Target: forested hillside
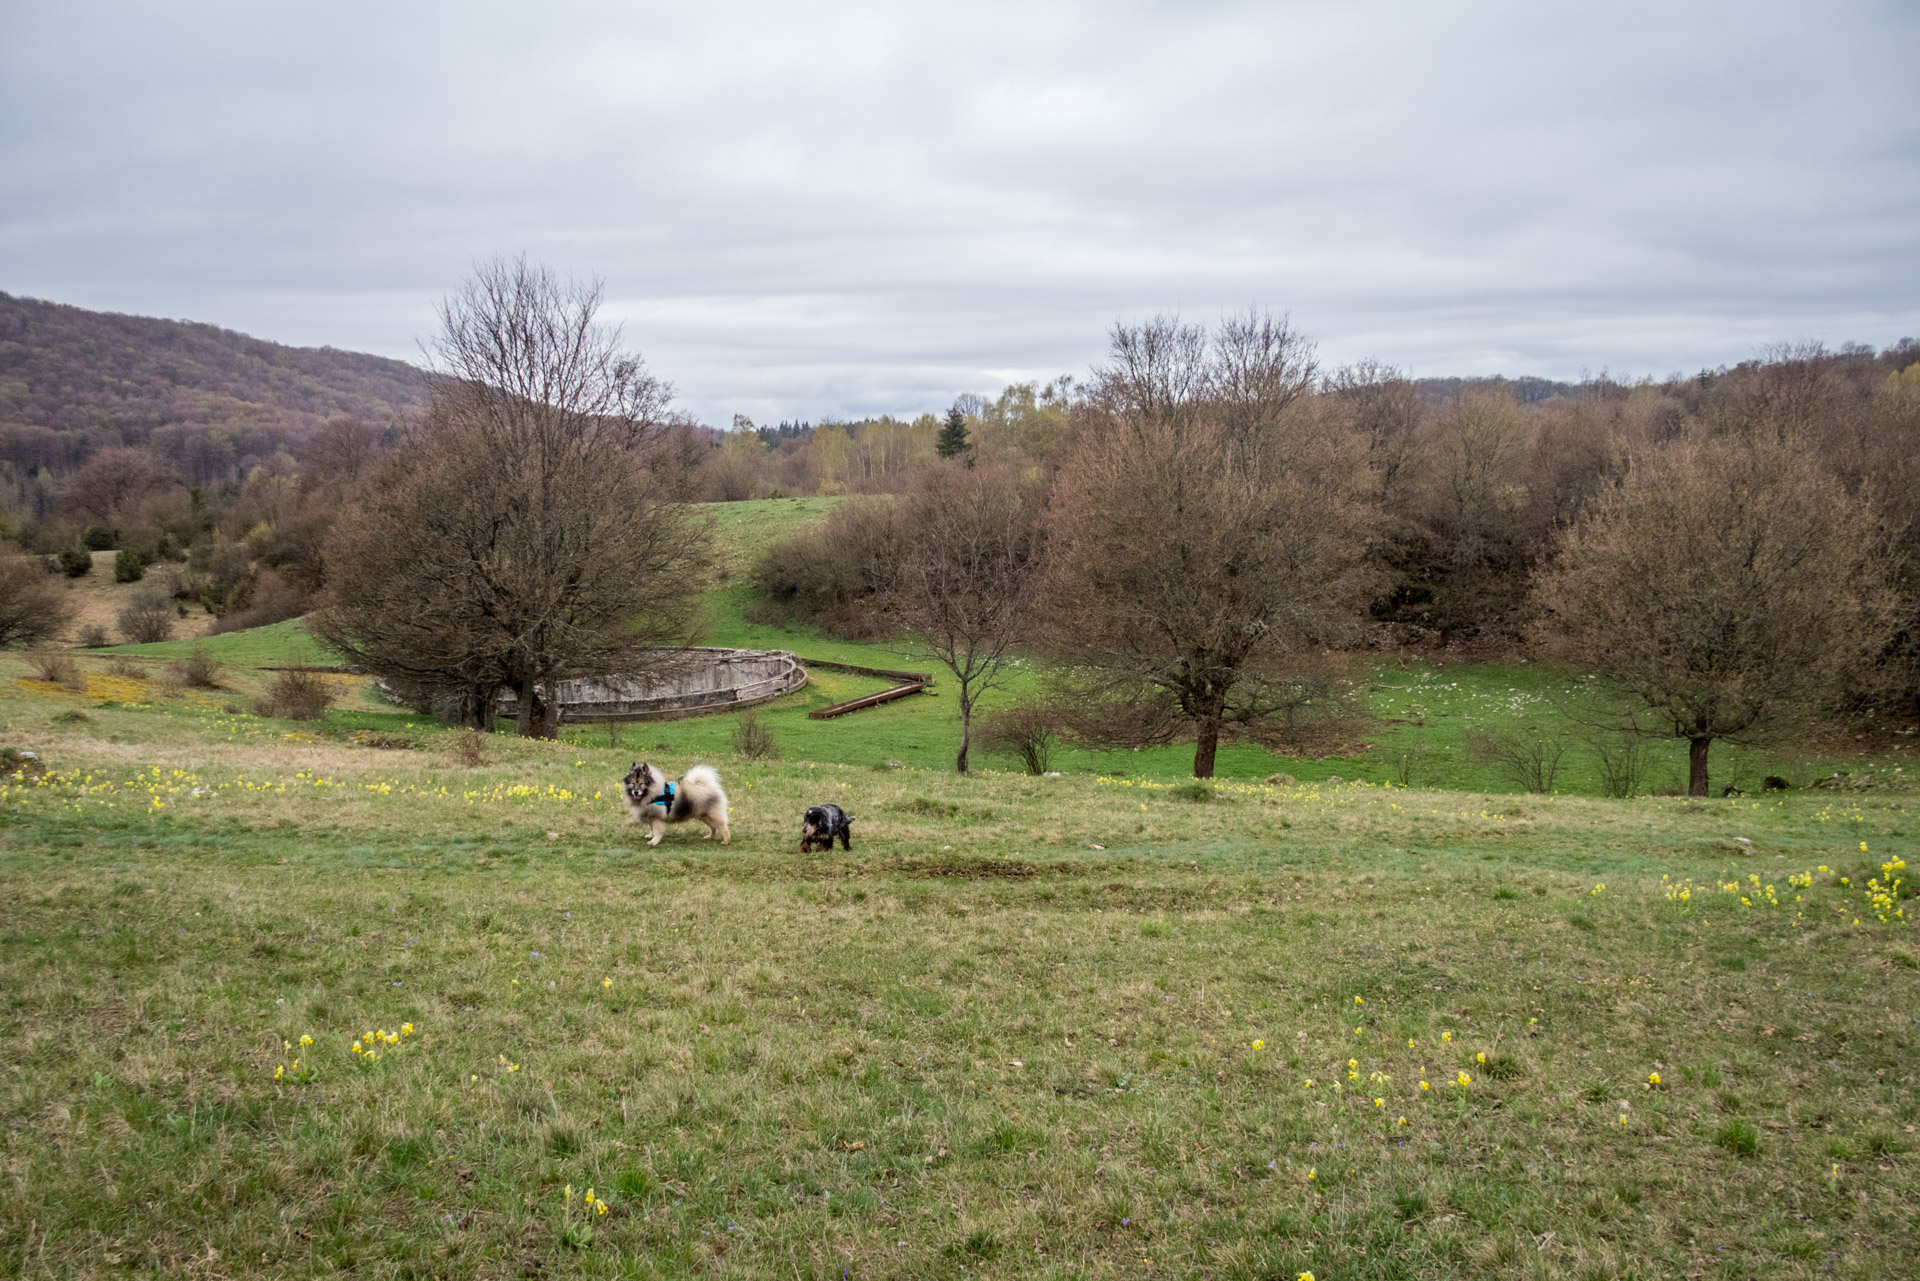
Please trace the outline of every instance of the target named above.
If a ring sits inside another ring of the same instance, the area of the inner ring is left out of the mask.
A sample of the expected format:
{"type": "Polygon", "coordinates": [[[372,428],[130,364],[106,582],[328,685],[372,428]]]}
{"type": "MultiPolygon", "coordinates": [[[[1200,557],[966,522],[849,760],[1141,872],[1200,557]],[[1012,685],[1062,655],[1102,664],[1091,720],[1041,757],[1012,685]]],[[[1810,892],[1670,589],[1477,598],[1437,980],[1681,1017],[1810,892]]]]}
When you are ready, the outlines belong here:
{"type": "Polygon", "coordinates": [[[20,474],[69,472],[103,449],[118,446],[146,447],[192,485],[215,484],[284,449],[295,454],[330,417],[345,416],[380,425],[424,402],[421,371],[403,362],[343,350],[290,348],[205,324],[106,313],[0,293],[0,461],[20,474]]]}

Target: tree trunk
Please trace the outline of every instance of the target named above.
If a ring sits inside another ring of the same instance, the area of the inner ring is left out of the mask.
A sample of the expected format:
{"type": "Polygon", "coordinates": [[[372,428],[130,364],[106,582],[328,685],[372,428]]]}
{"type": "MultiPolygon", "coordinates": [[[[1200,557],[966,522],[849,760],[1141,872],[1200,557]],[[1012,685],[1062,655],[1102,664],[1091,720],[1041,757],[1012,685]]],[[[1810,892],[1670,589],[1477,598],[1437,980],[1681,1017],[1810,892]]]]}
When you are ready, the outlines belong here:
{"type": "Polygon", "coordinates": [[[1224,707],[1224,694],[1209,696],[1197,721],[1197,737],[1193,776],[1199,780],[1214,777],[1216,756],[1222,724],[1224,707]]]}
{"type": "Polygon", "coordinates": [[[1708,767],[1708,755],[1712,737],[1702,736],[1689,739],[1689,795],[1702,797],[1709,796],[1708,767]]]}
{"type": "Polygon", "coordinates": [[[956,771],[963,775],[969,773],[969,758],[971,727],[972,700],[968,696],[965,682],[961,682],[961,689],[959,702],[962,725],[962,734],[956,760],[956,771]]]}
{"type": "Polygon", "coordinates": [[[522,678],[519,687],[517,730],[519,736],[531,738],[551,738],[556,736],[554,709],[549,708],[539,696],[535,683],[529,675],[522,678]]]}

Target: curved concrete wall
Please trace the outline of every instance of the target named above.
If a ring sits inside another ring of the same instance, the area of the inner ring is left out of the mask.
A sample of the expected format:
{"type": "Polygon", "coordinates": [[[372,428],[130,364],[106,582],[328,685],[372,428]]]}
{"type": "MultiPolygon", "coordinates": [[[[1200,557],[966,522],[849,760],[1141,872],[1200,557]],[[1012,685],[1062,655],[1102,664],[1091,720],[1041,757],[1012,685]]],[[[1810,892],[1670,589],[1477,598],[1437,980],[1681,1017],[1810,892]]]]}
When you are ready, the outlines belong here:
{"type": "MultiPolygon", "coordinates": [[[[764,703],[803,687],[809,677],[793,652],[702,647],[676,655],[671,665],[639,682],[574,680],[559,682],[553,692],[561,722],[668,720],[737,710],[764,703]]],[[[503,690],[495,707],[500,716],[517,714],[517,694],[503,690]]]]}

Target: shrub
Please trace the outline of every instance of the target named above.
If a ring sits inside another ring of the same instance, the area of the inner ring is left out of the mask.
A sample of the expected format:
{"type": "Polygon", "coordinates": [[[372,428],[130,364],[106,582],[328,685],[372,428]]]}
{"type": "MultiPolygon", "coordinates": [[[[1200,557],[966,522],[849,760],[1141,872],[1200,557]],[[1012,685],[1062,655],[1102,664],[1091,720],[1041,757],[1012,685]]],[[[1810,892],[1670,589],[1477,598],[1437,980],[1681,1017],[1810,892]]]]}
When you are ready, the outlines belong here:
{"type": "Polygon", "coordinates": [[[83,627],[80,633],[79,647],[86,649],[96,649],[108,646],[110,641],[104,629],[95,623],[83,627]]]}
{"type": "Polygon", "coordinates": [[[209,633],[215,635],[273,624],[301,616],[307,612],[311,602],[309,593],[273,570],[262,570],[251,588],[246,606],[223,615],[216,622],[209,633]]]}
{"type": "Polygon", "coordinates": [[[1061,722],[1059,716],[1049,709],[1037,707],[1012,708],[983,718],[978,734],[978,742],[983,752],[1015,755],[1019,757],[1027,774],[1037,776],[1045,775],[1051,768],[1053,754],[1058,745],[1061,722]]]}
{"type": "Polygon", "coordinates": [[[85,677],[78,664],[67,654],[58,651],[31,655],[28,660],[41,681],[56,683],[73,690],[85,691],[85,677]]]}
{"type": "Polygon", "coordinates": [[[1201,803],[1211,802],[1217,799],[1217,794],[1209,783],[1197,779],[1188,783],[1172,787],[1167,790],[1167,795],[1172,798],[1181,799],[1201,803]]]}
{"type": "Polygon", "coordinates": [[[110,662],[107,669],[110,675],[123,679],[146,680],[151,673],[145,666],[130,659],[122,657],[110,662]]]}
{"type": "Polygon", "coordinates": [[[69,577],[76,578],[87,575],[92,569],[92,555],[86,548],[77,546],[63,549],[58,553],[56,558],[60,571],[69,577]]]}
{"type": "Polygon", "coordinates": [[[193,688],[208,689],[220,688],[222,672],[218,663],[211,658],[203,648],[196,646],[184,660],[177,660],[169,665],[169,675],[175,683],[193,688]]]}
{"type": "Polygon", "coordinates": [[[1628,732],[1595,732],[1584,739],[1594,753],[1601,773],[1603,792],[1610,797],[1625,798],[1638,794],[1642,787],[1646,769],[1646,739],[1640,735],[1628,732]]]}
{"type": "Polygon", "coordinates": [[[114,578],[117,583],[128,583],[138,581],[143,577],[146,565],[145,558],[137,551],[131,548],[121,548],[116,552],[114,564],[114,578]]]}
{"type": "Polygon", "coordinates": [[[127,642],[139,644],[165,641],[171,637],[175,619],[175,612],[171,598],[164,591],[157,588],[146,588],[135,594],[120,611],[117,617],[119,630],[127,642]]]}
{"type": "Polygon", "coordinates": [[[114,549],[118,541],[116,531],[105,525],[95,524],[87,527],[81,537],[81,546],[90,551],[102,551],[114,549]]]}
{"type": "Polygon", "coordinates": [[[1560,763],[1569,745],[1564,738],[1534,729],[1478,730],[1468,740],[1468,750],[1471,757],[1481,764],[1493,766],[1526,791],[1536,793],[1552,792],[1560,763]]]}
{"type": "Polygon", "coordinates": [[[57,638],[71,620],[74,608],[71,592],[49,577],[44,562],[18,554],[9,548],[0,547],[0,647],[41,643],[57,638]]]}
{"type": "Polygon", "coordinates": [[[455,736],[452,742],[452,754],[457,764],[469,768],[477,768],[485,763],[484,749],[485,737],[479,730],[468,729],[455,736]]]}
{"type": "Polygon", "coordinates": [[[256,706],[259,715],[307,721],[319,720],[337,696],[337,689],[320,674],[306,669],[294,669],[277,673],[256,706]]]}
{"type": "Polygon", "coordinates": [[[756,710],[750,710],[741,714],[732,737],[732,748],[736,755],[753,760],[780,760],[781,748],[771,731],[762,723],[756,710]]]}
{"type": "Polygon", "coordinates": [[[775,542],[753,567],[752,581],[764,601],[755,614],[766,620],[769,612],[816,620],[829,632],[847,639],[885,638],[900,631],[896,620],[888,611],[888,594],[897,576],[900,557],[909,540],[898,504],[887,498],[860,498],[841,504],[822,524],[775,542]]]}

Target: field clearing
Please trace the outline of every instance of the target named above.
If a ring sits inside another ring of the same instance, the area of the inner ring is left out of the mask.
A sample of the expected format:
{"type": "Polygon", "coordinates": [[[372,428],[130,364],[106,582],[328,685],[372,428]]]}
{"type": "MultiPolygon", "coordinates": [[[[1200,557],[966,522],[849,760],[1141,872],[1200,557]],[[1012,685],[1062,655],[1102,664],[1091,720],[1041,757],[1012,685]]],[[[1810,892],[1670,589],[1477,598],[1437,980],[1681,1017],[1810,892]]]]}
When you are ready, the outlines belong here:
{"type": "Polygon", "coordinates": [[[226,694],[187,694],[135,679],[112,700],[42,690],[0,659],[0,746],[37,750],[56,774],[0,790],[0,1111],[6,1118],[0,1254],[10,1275],[1025,1277],[1911,1276],[1920,1209],[1915,1147],[1920,948],[1904,918],[1877,919],[1866,882],[1915,852],[1914,791],[1889,769],[1859,792],[1625,801],[1226,780],[1197,800],[1150,776],[1027,777],[714,757],[734,798],[736,841],[720,850],[682,826],[652,851],[612,799],[637,735],[689,743],[717,721],[627,728],[623,744],[488,739],[484,766],[455,765],[448,731],[360,707],[305,726],[225,710],[226,694]],[[799,810],[830,798],[857,816],[853,854],[798,854],[799,810]],[[353,740],[368,727],[414,745],[386,751],[353,740]]]}

